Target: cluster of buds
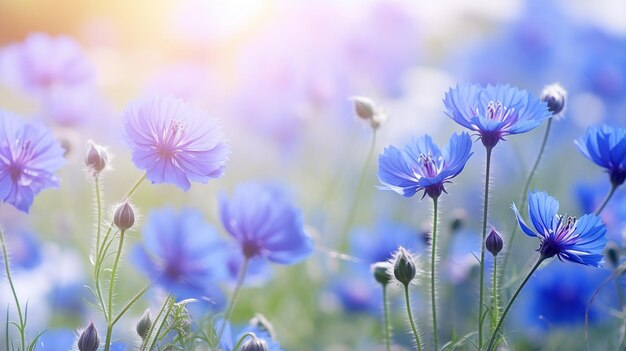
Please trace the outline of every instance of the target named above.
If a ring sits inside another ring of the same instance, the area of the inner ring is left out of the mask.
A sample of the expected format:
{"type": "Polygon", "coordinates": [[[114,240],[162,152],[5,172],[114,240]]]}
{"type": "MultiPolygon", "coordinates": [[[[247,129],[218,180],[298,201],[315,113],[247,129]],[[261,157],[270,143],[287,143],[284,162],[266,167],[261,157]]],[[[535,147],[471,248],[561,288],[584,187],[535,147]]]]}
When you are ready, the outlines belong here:
{"type": "Polygon", "coordinates": [[[375,130],[377,129],[386,121],[387,117],[382,108],[378,105],[372,100],[365,97],[356,96],[349,99],[354,103],[355,112],[358,117],[364,120],[369,121],[371,127],[375,130]]]}

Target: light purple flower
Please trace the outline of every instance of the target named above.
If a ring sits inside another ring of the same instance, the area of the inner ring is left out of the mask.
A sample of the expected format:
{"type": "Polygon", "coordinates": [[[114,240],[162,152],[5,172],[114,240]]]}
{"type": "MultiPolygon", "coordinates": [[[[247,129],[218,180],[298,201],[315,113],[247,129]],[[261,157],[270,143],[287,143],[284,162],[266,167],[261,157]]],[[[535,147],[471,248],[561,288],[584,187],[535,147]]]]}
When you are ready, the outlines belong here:
{"type": "Polygon", "coordinates": [[[53,37],[44,33],[32,33],[23,42],[10,45],[2,51],[1,58],[0,74],[5,81],[28,92],[38,93],[59,85],[66,86],[84,85],[93,81],[94,73],[90,64],[78,43],[73,39],[67,36],[61,36],[53,37]]]}
{"type": "Polygon", "coordinates": [[[127,139],[131,147],[133,161],[138,168],[146,170],[147,179],[154,183],[172,183],[185,190],[191,187],[190,180],[205,183],[210,179],[220,177],[223,173],[231,149],[226,145],[221,127],[203,111],[196,109],[182,100],[171,97],[153,97],[153,98],[132,102],[125,111],[123,118],[127,139]]]}
{"type": "Polygon", "coordinates": [[[65,162],[63,157],[64,151],[59,142],[55,140],[51,132],[40,125],[29,123],[7,112],[0,111],[0,197],[2,201],[11,204],[21,211],[28,212],[36,195],[45,188],[58,187],[59,183],[57,178],[54,174],[65,162]]]}

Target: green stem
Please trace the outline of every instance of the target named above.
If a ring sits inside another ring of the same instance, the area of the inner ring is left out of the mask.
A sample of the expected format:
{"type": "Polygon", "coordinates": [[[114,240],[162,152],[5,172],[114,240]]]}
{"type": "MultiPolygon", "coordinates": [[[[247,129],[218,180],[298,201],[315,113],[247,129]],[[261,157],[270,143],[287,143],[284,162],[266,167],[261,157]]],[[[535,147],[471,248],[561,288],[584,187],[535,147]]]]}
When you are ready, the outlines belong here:
{"type": "Polygon", "coordinates": [[[544,260],[545,258],[541,255],[536,262],[530,270],[524,279],[517,288],[516,290],[507,304],[490,339],[488,346],[487,351],[492,351],[495,346],[497,345],[496,341],[499,329],[500,329],[506,317],[508,312],[519,294],[532,275],[537,269],[544,260]]]}
{"type": "MultiPolygon", "coordinates": [[[[492,323],[492,329],[496,327],[495,326],[495,321],[497,321],[499,317],[499,301],[498,297],[497,270],[497,256],[493,256],[493,286],[492,290],[493,298],[492,313],[493,317],[492,320],[494,323],[492,323]]],[[[496,330],[492,330],[493,333],[496,330]]]]}
{"type": "MultiPolygon", "coordinates": [[[[153,333],[155,330],[156,325],[159,321],[166,308],[168,308],[170,304],[169,302],[171,298],[171,295],[168,295],[166,298],[157,315],[147,334],[147,337],[144,339],[140,348],[140,351],[144,351],[148,350],[147,348],[152,338],[153,333]]],[[[159,336],[155,334],[154,339],[155,339],[159,336]]]]}
{"type": "Polygon", "coordinates": [[[434,350],[439,350],[438,345],[438,338],[436,298],[436,277],[437,245],[437,233],[438,211],[438,198],[433,198],[433,231],[432,235],[431,256],[431,297],[432,315],[433,323],[434,345],[434,350]]]}
{"type": "Polygon", "coordinates": [[[115,325],[119,320],[128,310],[135,303],[139,300],[144,293],[148,290],[149,286],[145,286],[142,290],[137,293],[120,311],[112,321],[112,325],[115,325]]]}
{"type": "Polygon", "coordinates": [[[478,349],[482,350],[482,335],[483,313],[484,283],[484,272],[485,250],[485,241],[487,233],[487,223],[489,198],[490,169],[492,150],[492,148],[486,147],[486,171],[484,191],[483,217],[481,247],[480,266],[479,306],[478,321],[478,349]]]}
{"type": "Polygon", "coordinates": [[[596,210],[595,215],[598,216],[600,215],[612,197],[617,188],[617,186],[613,184],[609,192],[605,198],[603,202],[600,207],[596,210]]]}
{"type": "MultiPolygon", "coordinates": [[[[169,315],[174,304],[174,301],[170,302],[170,295],[166,300],[166,305],[164,305],[164,308],[167,304],[167,309],[162,319],[158,329],[157,328],[156,333],[148,349],[146,350],[150,351],[152,350],[159,339],[160,334],[163,328],[167,321],[167,319],[169,315]]],[[[157,319],[158,321],[158,316],[157,319]]]]}
{"type": "Polygon", "coordinates": [[[409,296],[409,291],[408,284],[404,284],[405,300],[407,311],[408,317],[415,339],[418,349],[418,351],[422,351],[422,345],[417,328],[413,319],[411,308],[411,306],[409,296]]]}
{"type": "Polygon", "coordinates": [[[3,257],[7,279],[8,280],[18,313],[20,329],[20,336],[21,350],[26,350],[25,345],[25,338],[24,331],[25,325],[20,304],[17,295],[12,278],[10,270],[9,262],[5,240],[3,231],[0,228],[0,240],[2,245],[3,257]]]}
{"type": "Polygon", "coordinates": [[[241,267],[232,296],[231,298],[218,333],[217,334],[217,346],[219,344],[227,323],[233,311],[236,304],[237,299],[245,278],[247,271],[250,258],[246,257],[241,267]]]}
{"type": "Polygon", "coordinates": [[[94,178],[95,186],[96,197],[97,209],[97,237],[95,253],[93,254],[97,254],[99,250],[101,233],[102,217],[102,207],[101,196],[100,181],[99,176],[96,175],[94,178]]]}
{"type": "MultiPolygon", "coordinates": [[[[523,190],[521,196],[521,204],[520,209],[525,208],[528,197],[528,192],[533,179],[535,175],[546,146],[551,128],[552,122],[554,118],[549,118],[547,124],[543,140],[536,158],[532,168],[529,174],[527,179],[523,190]]],[[[502,264],[502,271],[506,273],[506,268],[509,260],[510,250],[506,250],[504,253],[504,256],[502,264]]],[[[518,231],[518,226],[514,225],[510,238],[509,242],[508,247],[513,247],[513,243],[518,231]]]]}
{"type": "Polygon", "coordinates": [[[110,348],[111,339],[112,335],[112,331],[114,324],[112,321],[112,303],[115,284],[116,274],[120,259],[123,248],[124,239],[125,235],[125,231],[123,229],[120,234],[119,244],[111,273],[109,284],[107,320],[109,321],[107,327],[107,331],[105,345],[105,351],[108,351],[110,348]]]}
{"type": "Polygon", "coordinates": [[[383,305],[384,314],[383,318],[384,320],[385,338],[386,350],[389,351],[391,350],[390,343],[391,345],[391,334],[389,314],[389,310],[387,300],[387,285],[383,283],[382,287],[382,291],[383,305]]]}
{"type": "Polygon", "coordinates": [[[374,129],[373,131],[371,143],[364,165],[360,173],[353,201],[343,229],[341,232],[342,234],[342,242],[340,246],[340,250],[345,250],[347,245],[348,232],[354,220],[356,213],[357,208],[360,202],[360,198],[363,192],[363,188],[372,158],[375,150],[376,140],[376,130],[374,129]]]}

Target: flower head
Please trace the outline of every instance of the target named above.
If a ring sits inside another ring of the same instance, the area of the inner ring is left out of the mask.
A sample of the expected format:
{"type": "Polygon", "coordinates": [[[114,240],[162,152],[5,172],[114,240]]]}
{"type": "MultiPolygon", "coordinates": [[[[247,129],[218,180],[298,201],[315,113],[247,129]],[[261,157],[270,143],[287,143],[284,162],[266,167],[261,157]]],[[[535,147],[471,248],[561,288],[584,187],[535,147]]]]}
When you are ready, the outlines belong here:
{"type": "Polygon", "coordinates": [[[549,111],[552,113],[555,118],[561,118],[564,114],[566,106],[567,98],[567,92],[559,83],[555,83],[545,87],[543,91],[542,90],[541,100],[547,103],[549,111]]]}
{"type": "Polygon", "coordinates": [[[598,165],[606,169],[610,177],[611,182],[613,186],[618,186],[624,183],[626,179],[626,128],[617,128],[604,125],[600,127],[592,127],[588,129],[585,135],[575,142],[580,152],[586,157],[598,165]]]}
{"type": "Polygon", "coordinates": [[[432,198],[437,198],[445,190],[444,185],[461,172],[470,156],[472,144],[469,134],[464,133],[452,135],[448,144],[441,150],[434,144],[430,136],[426,135],[415,139],[401,150],[393,146],[387,147],[379,157],[379,163],[378,178],[383,185],[383,189],[391,190],[406,197],[410,197],[419,191],[424,190],[424,196],[428,195],[432,198]]]}
{"type": "Polygon", "coordinates": [[[190,180],[205,183],[210,179],[220,177],[223,173],[230,149],[226,144],[221,129],[214,120],[201,111],[195,109],[181,100],[171,97],[155,97],[150,99],[138,101],[131,103],[124,113],[124,124],[127,138],[132,150],[132,159],[136,166],[146,170],[147,178],[153,183],[172,183],[185,190],[191,187],[190,180]]]}
{"type": "Polygon", "coordinates": [[[447,115],[459,124],[473,131],[477,132],[484,146],[491,149],[507,135],[525,133],[541,125],[543,121],[552,116],[545,102],[523,90],[519,90],[508,85],[488,85],[486,88],[476,84],[463,84],[450,89],[446,94],[444,100],[447,115]]]}
{"type": "Polygon", "coordinates": [[[189,209],[183,209],[178,212],[171,208],[163,208],[150,212],[142,232],[144,245],[135,249],[134,254],[135,262],[139,268],[145,272],[155,284],[174,294],[178,299],[206,297],[211,294],[217,280],[224,276],[225,249],[226,245],[211,226],[205,222],[199,212],[189,209]]]}
{"type": "MultiPolygon", "coordinates": [[[[217,331],[221,328],[221,323],[226,323],[222,337],[219,343],[220,350],[229,351],[233,351],[236,342],[242,338],[245,334],[249,333],[243,345],[248,345],[246,350],[255,351],[267,350],[268,351],[283,351],[279,343],[272,334],[271,330],[268,330],[257,324],[253,323],[253,321],[239,332],[236,338],[233,338],[233,335],[230,323],[226,321],[221,320],[216,323],[217,331]]],[[[243,350],[242,346],[239,350],[243,350]]]]}
{"type": "Polygon", "coordinates": [[[36,195],[45,188],[58,187],[58,180],[54,174],[65,162],[63,157],[64,151],[60,144],[55,139],[50,131],[39,125],[28,123],[13,115],[6,112],[0,111],[0,198],[4,202],[11,204],[21,211],[28,212],[36,195]]]}
{"type": "Polygon", "coordinates": [[[599,217],[592,214],[587,214],[577,219],[571,216],[557,215],[559,205],[558,201],[544,192],[529,193],[528,211],[536,233],[525,224],[514,203],[512,207],[522,231],[530,236],[540,238],[541,242],[538,250],[544,259],[556,256],[561,260],[566,260],[590,266],[600,267],[603,256],[603,251],[607,242],[606,233],[606,228],[599,217]]]}
{"type": "Polygon", "coordinates": [[[223,226],[239,244],[242,252],[246,258],[262,257],[276,263],[287,264],[295,263],[307,257],[312,252],[312,242],[309,236],[304,231],[301,212],[295,207],[291,203],[283,189],[267,185],[252,183],[246,183],[238,187],[230,200],[221,195],[220,202],[220,213],[223,226]]]}

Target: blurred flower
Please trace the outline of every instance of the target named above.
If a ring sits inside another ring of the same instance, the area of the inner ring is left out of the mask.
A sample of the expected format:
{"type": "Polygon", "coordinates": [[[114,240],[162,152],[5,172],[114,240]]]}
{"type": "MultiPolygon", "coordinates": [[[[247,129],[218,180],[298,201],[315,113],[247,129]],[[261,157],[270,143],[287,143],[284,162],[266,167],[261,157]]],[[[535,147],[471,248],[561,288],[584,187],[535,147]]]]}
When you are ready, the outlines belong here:
{"type": "MultiPolygon", "coordinates": [[[[618,191],[613,196],[600,215],[607,229],[607,238],[623,245],[624,241],[624,229],[626,229],[626,192],[618,191]]],[[[604,201],[608,190],[606,181],[598,181],[593,183],[579,183],[574,186],[574,194],[582,213],[594,213],[604,201]]]]}
{"type": "Polygon", "coordinates": [[[39,337],[37,344],[36,351],[47,351],[68,350],[72,350],[74,342],[75,336],[73,331],[69,329],[53,329],[47,330],[39,337]]]}
{"type": "Polygon", "coordinates": [[[617,128],[604,125],[600,127],[592,127],[588,129],[585,135],[575,142],[580,152],[586,157],[598,165],[606,169],[609,174],[612,186],[616,187],[624,183],[626,179],[626,128],[617,128]]]}
{"type": "Polygon", "coordinates": [[[543,121],[552,116],[547,107],[546,103],[531,95],[526,90],[519,90],[508,85],[489,85],[485,88],[476,84],[465,84],[450,88],[445,95],[444,102],[448,116],[460,125],[478,133],[483,144],[488,149],[492,148],[507,135],[527,132],[541,125],[543,121]]]}
{"type": "Polygon", "coordinates": [[[0,197],[4,202],[9,203],[24,212],[28,212],[36,195],[45,188],[58,187],[59,183],[54,173],[65,163],[63,156],[64,150],[54,138],[51,132],[39,125],[28,123],[7,112],[0,111],[0,163],[0,197]]]}
{"type": "MultiPolygon", "coordinates": [[[[29,270],[35,268],[41,264],[42,260],[42,252],[41,245],[37,237],[31,232],[23,230],[16,231],[18,232],[9,231],[5,232],[5,237],[8,249],[12,270],[19,269],[29,270]]],[[[0,262],[2,262],[2,254],[0,251],[0,262]]]]}
{"type": "Polygon", "coordinates": [[[219,347],[225,351],[233,351],[234,346],[246,333],[250,333],[254,334],[256,338],[265,342],[267,347],[267,351],[282,351],[280,345],[269,332],[269,331],[256,325],[251,324],[242,329],[234,339],[233,336],[230,323],[219,320],[216,324],[218,331],[222,323],[227,323],[224,330],[221,340],[219,342],[219,347]]]}
{"type": "MultiPolygon", "coordinates": [[[[262,286],[272,278],[273,272],[269,263],[261,256],[251,258],[246,274],[246,278],[243,284],[250,286],[262,286]]],[[[228,252],[228,258],[226,262],[227,276],[232,284],[236,283],[241,268],[245,259],[245,258],[241,250],[237,247],[229,247],[228,252]]]]}
{"type": "Polygon", "coordinates": [[[94,75],[93,70],[85,55],[76,41],[68,36],[61,36],[53,37],[44,33],[32,33],[22,43],[14,44],[3,50],[1,56],[0,74],[10,83],[31,93],[45,92],[50,89],[59,86],[78,86],[92,82],[94,75]]]}
{"type": "Polygon", "coordinates": [[[224,276],[225,249],[226,245],[211,226],[205,222],[199,212],[191,209],[183,209],[178,212],[171,208],[162,208],[150,212],[142,231],[143,239],[143,246],[135,248],[133,255],[134,261],[138,268],[148,275],[152,282],[175,295],[178,300],[189,298],[198,298],[208,296],[215,293],[217,280],[224,276]]]}
{"type": "Polygon", "coordinates": [[[547,103],[548,109],[552,113],[554,118],[559,118],[563,116],[565,111],[567,99],[567,92],[559,83],[555,83],[545,87],[542,92],[541,96],[541,100],[547,103]]]}
{"type": "Polygon", "coordinates": [[[524,222],[514,203],[512,206],[521,229],[529,236],[539,238],[541,242],[539,251],[543,258],[549,258],[556,255],[559,259],[596,267],[601,267],[601,262],[603,258],[603,251],[607,242],[606,229],[600,218],[592,214],[587,214],[578,219],[570,216],[557,215],[559,205],[558,201],[544,192],[529,193],[528,202],[528,211],[532,222],[537,232],[533,232],[524,222]]]}
{"type": "Polygon", "coordinates": [[[354,103],[354,109],[357,116],[364,120],[368,121],[373,129],[377,129],[386,121],[387,117],[383,110],[381,106],[377,105],[374,101],[366,97],[354,96],[349,99],[354,103]]]}
{"type": "Polygon", "coordinates": [[[393,146],[385,148],[384,153],[379,156],[379,165],[378,178],[383,185],[383,189],[391,190],[406,197],[412,197],[417,191],[425,190],[422,198],[427,195],[434,199],[439,197],[441,193],[446,191],[444,185],[461,172],[470,156],[472,144],[470,136],[466,133],[452,135],[449,142],[442,151],[435,145],[429,135],[425,135],[419,138],[414,138],[412,143],[405,146],[402,151],[393,146]]]}
{"type": "Polygon", "coordinates": [[[223,194],[220,198],[220,213],[223,226],[239,244],[245,258],[262,257],[276,263],[285,264],[295,263],[307,257],[312,251],[312,242],[309,236],[304,231],[301,212],[293,206],[282,188],[254,183],[247,183],[238,186],[233,196],[229,201],[223,194]]]}
{"type": "Polygon", "coordinates": [[[210,118],[202,111],[196,109],[179,99],[171,97],[154,97],[146,100],[139,100],[130,104],[124,113],[124,123],[127,139],[131,147],[133,161],[138,168],[146,170],[147,179],[154,183],[172,183],[186,191],[191,187],[190,180],[205,183],[210,179],[220,177],[223,173],[230,149],[226,144],[221,128],[214,119],[210,118]]]}
{"type": "Polygon", "coordinates": [[[108,115],[109,106],[106,103],[103,96],[97,91],[95,87],[88,85],[81,86],[61,87],[56,87],[52,89],[43,97],[41,102],[42,106],[40,114],[41,116],[57,125],[68,127],[75,127],[87,124],[97,119],[108,115]]]}

